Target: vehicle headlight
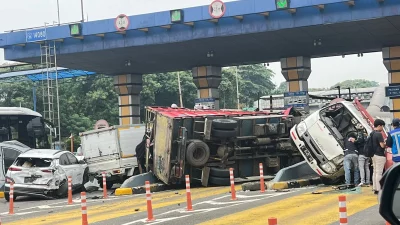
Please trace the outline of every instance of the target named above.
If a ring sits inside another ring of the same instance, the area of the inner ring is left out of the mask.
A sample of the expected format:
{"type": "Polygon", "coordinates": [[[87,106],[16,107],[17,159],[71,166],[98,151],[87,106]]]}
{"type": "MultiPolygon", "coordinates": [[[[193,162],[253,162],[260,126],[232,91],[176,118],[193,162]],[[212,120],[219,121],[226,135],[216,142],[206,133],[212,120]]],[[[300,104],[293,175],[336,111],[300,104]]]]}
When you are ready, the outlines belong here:
{"type": "Polygon", "coordinates": [[[304,121],[302,122],[301,122],[297,125],[296,130],[298,134],[299,137],[302,137],[307,130],[307,127],[304,121]]]}
{"type": "Polygon", "coordinates": [[[332,164],[328,162],[329,163],[322,164],[321,167],[326,173],[331,173],[335,172],[336,169],[335,168],[332,164]]]}
{"type": "Polygon", "coordinates": [[[344,157],[343,155],[340,155],[336,157],[331,160],[335,165],[341,165],[343,163],[344,157]]]}

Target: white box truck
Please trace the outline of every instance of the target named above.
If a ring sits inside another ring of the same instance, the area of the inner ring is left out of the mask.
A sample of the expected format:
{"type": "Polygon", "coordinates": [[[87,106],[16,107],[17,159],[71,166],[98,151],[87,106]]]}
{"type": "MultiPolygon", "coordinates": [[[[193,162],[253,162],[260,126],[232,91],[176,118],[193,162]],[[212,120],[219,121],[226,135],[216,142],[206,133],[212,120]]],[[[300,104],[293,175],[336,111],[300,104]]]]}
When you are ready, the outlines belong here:
{"type": "Polygon", "coordinates": [[[101,187],[103,186],[102,177],[102,172],[106,172],[107,187],[108,189],[112,187],[114,183],[123,183],[124,180],[135,174],[139,174],[137,160],[135,152],[135,148],[143,139],[145,132],[145,125],[125,125],[121,126],[114,126],[107,128],[99,129],[80,133],[83,155],[89,167],[89,174],[94,175],[101,187]]]}

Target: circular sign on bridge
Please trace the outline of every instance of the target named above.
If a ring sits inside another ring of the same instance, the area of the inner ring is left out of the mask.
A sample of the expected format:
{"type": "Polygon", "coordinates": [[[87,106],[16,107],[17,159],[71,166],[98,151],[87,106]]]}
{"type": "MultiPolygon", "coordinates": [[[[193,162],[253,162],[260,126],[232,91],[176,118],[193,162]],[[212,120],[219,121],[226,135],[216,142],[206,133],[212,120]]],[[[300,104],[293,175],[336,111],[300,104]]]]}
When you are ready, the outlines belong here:
{"type": "Polygon", "coordinates": [[[209,13],[212,18],[217,19],[221,18],[225,13],[226,8],[224,3],[220,0],[214,0],[209,6],[209,13]]]}
{"type": "Polygon", "coordinates": [[[115,26],[118,31],[123,31],[127,30],[127,29],[129,26],[129,18],[124,14],[120,14],[120,16],[119,14],[115,20],[115,26]]]}

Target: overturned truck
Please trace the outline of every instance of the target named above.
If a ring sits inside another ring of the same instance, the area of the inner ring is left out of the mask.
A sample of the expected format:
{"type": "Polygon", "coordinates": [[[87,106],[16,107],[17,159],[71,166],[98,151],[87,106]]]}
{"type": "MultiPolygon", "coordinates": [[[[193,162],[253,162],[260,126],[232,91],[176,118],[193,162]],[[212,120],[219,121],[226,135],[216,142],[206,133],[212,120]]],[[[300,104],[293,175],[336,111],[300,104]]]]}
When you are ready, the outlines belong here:
{"type": "Polygon", "coordinates": [[[152,143],[151,149],[148,154],[146,166],[149,166],[157,178],[167,184],[178,184],[184,182],[184,175],[189,173],[192,182],[199,181],[204,187],[210,184],[219,185],[229,185],[229,168],[234,168],[235,177],[244,177],[259,176],[259,163],[264,163],[264,175],[274,174],[282,168],[296,163],[303,160],[302,156],[291,144],[289,136],[290,130],[296,123],[300,122],[300,113],[292,109],[276,113],[262,112],[248,112],[229,110],[193,110],[180,108],[146,107],[146,130],[152,143]]]}

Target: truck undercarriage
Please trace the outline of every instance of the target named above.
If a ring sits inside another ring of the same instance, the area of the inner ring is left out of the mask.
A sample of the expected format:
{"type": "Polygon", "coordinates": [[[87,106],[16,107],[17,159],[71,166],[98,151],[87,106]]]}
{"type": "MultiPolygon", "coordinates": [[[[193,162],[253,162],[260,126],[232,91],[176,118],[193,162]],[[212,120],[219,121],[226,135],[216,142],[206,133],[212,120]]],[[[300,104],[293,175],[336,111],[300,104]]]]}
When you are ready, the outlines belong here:
{"type": "Polygon", "coordinates": [[[259,175],[259,163],[264,163],[264,175],[274,174],[282,168],[302,161],[302,155],[292,146],[289,136],[289,131],[300,119],[300,114],[292,109],[276,113],[258,112],[225,111],[177,109],[158,107],[148,107],[146,117],[146,128],[148,135],[154,144],[151,151],[147,152],[151,159],[148,163],[151,169],[158,179],[167,184],[182,183],[185,174],[191,175],[192,181],[200,181],[205,187],[209,183],[217,185],[224,185],[229,184],[229,168],[234,168],[235,177],[250,177],[259,175]]]}

